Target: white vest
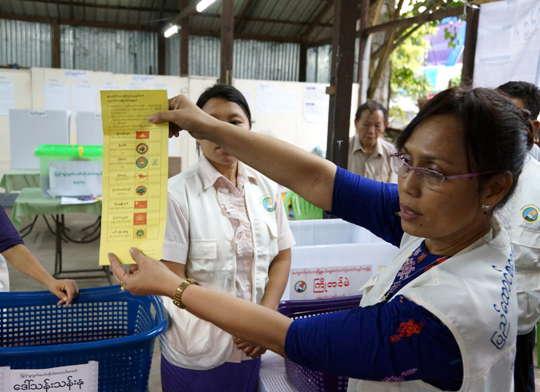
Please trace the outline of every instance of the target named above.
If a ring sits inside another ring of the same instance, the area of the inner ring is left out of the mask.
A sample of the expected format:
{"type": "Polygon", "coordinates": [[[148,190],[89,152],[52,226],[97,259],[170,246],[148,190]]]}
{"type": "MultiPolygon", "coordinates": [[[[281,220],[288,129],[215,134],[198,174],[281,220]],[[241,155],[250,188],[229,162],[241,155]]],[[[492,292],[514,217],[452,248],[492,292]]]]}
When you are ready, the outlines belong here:
{"type": "Polygon", "coordinates": [[[522,334],[527,333],[535,326],[540,317],[540,163],[529,155],[525,161],[517,186],[512,196],[500,211],[501,220],[509,232],[515,258],[519,312],[518,332],[522,334]]]}
{"type": "MultiPolygon", "coordinates": [[[[186,275],[196,280],[203,286],[227,293],[235,296],[236,258],[233,228],[228,218],[221,212],[215,188],[211,186],[205,190],[198,171],[198,164],[170,180],[169,187],[183,190],[184,200],[180,200],[188,210],[189,232],[189,252],[186,264],[186,275]]],[[[164,305],[170,317],[169,329],[161,335],[162,353],[168,361],[177,366],[190,369],[205,370],[219,366],[229,359],[235,347],[231,335],[210,323],[176,307],[169,298],[164,298],[164,305]]],[[[278,253],[278,242],[276,204],[277,184],[245,165],[248,175],[257,181],[245,181],[245,195],[248,217],[251,223],[252,236],[254,243],[254,259],[252,271],[252,301],[259,303],[262,298],[268,279],[269,265],[278,253]]]]}
{"type": "MultiPolygon", "coordinates": [[[[514,267],[508,238],[505,229],[500,229],[496,223],[492,231],[495,235],[489,234],[466,249],[427,271],[401,289],[396,295],[402,295],[426,309],[438,318],[449,328],[459,347],[463,363],[463,383],[459,391],[490,392],[503,392],[513,391],[513,369],[517,323],[516,295],[513,289],[514,267]]],[[[383,301],[383,296],[387,292],[402,264],[421,243],[423,239],[405,235],[394,263],[379,275],[371,278],[365,285],[360,306],[369,306],[383,301]]],[[[439,391],[440,390],[422,381],[390,382],[377,382],[349,379],[349,392],[439,391]]]]}

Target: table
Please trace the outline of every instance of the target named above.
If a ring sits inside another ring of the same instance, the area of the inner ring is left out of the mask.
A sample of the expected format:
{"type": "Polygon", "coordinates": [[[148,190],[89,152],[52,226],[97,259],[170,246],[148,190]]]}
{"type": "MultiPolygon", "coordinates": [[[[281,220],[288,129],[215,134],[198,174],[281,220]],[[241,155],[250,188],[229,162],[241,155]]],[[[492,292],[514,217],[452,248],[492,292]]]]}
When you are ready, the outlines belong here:
{"type": "Polygon", "coordinates": [[[20,229],[21,235],[26,236],[32,229],[35,223],[40,216],[44,219],[50,231],[54,234],[56,239],[55,248],[55,268],[53,276],[59,278],[75,278],[82,279],[101,278],[102,275],[96,276],[96,272],[103,274],[111,283],[111,275],[108,267],[104,267],[93,269],[67,270],[63,270],[63,263],[62,250],[63,242],[86,243],[95,241],[99,238],[101,207],[101,201],[89,204],[79,204],[61,205],[59,199],[45,197],[40,188],[23,188],[13,207],[11,218],[16,227],[20,229]],[[65,224],[65,215],[70,213],[84,213],[97,216],[96,222],[81,230],[85,234],[80,238],[73,238],[65,224]],[[23,222],[28,219],[32,219],[31,223],[25,227],[21,228],[23,222]],[[90,275],[79,275],[83,273],[95,273],[90,275]],[[49,218],[53,220],[53,224],[49,223],[49,218]]]}
{"type": "Polygon", "coordinates": [[[12,170],[3,174],[0,180],[0,187],[5,189],[5,193],[10,193],[15,191],[19,191],[24,188],[36,187],[40,187],[40,175],[39,171],[35,170],[12,170]]]}

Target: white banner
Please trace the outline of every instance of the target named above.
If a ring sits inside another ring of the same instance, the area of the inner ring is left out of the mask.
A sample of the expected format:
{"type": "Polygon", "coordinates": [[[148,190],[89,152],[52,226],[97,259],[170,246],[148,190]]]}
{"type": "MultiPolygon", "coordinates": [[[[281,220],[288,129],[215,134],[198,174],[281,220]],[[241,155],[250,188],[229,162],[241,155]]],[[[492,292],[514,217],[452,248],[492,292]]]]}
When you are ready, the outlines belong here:
{"type": "Polygon", "coordinates": [[[0,391],[5,392],[28,391],[33,390],[51,392],[98,392],[98,362],[92,360],[86,364],[59,367],[44,369],[12,369],[5,367],[0,367],[0,391]]]}
{"type": "Polygon", "coordinates": [[[521,80],[536,84],[540,83],[540,0],[504,0],[499,2],[488,3],[481,6],[475,58],[474,79],[474,86],[494,88],[506,82],[514,80],[521,80]]]}

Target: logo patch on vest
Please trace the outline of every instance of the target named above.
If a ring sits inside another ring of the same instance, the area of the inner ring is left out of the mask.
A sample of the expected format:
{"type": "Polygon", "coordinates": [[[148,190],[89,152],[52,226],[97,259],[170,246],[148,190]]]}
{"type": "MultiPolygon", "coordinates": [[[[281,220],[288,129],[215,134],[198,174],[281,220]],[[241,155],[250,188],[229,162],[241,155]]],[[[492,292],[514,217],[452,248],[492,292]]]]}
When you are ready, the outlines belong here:
{"type": "Polygon", "coordinates": [[[273,212],[276,210],[276,206],[277,204],[272,197],[268,196],[267,196],[262,199],[262,204],[265,210],[269,212],[273,212]]]}
{"type": "Polygon", "coordinates": [[[521,215],[524,221],[528,223],[533,223],[537,221],[538,221],[540,212],[539,213],[539,208],[534,205],[525,205],[521,210],[521,215]]]}

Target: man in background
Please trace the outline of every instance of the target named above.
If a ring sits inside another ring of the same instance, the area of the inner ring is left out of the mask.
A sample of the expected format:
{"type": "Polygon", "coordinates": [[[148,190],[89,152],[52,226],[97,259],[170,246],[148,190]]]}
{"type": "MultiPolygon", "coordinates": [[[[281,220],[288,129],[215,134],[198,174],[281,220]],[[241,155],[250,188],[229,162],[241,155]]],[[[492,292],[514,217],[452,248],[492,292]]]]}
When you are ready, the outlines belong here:
{"type": "Polygon", "coordinates": [[[537,143],[540,136],[540,122],[538,119],[540,112],[540,89],[534,84],[522,81],[510,81],[498,87],[497,89],[509,97],[518,107],[527,111],[530,117],[532,127],[531,131],[530,140],[532,143],[529,154],[533,156],[536,160],[540,161],[540,148],[537,143]]]}
{"type": "Polygon", "coordinates": [[[383,139],[384,132],[388,124],[388,114],[384,106],[373,100],[369,100],[358,107],[355,117],[355,125],[356,133],[349,142],[348,169],[353,172],[372,179],[384,182],[397,182],[397,177],[393,170],[391,162],[391,155],[396,152],[395,146],[383,139]]]}

